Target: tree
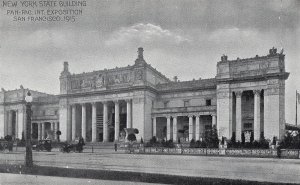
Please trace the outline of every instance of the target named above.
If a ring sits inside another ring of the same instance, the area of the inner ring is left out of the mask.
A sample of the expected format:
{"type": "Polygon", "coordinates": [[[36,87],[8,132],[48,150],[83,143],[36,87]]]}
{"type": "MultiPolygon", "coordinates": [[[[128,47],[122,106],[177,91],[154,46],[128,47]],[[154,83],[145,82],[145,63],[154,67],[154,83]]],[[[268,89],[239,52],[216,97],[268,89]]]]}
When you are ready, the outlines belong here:
{"type": "Polygon", "coordinates": [[[218,148],[219,143],[218,134],[217,130],[216,125],[213,125],[212,129],[207,131],[206,130],[205,137],[205,142],[209,148],[218,148]]]}
{"type": "Polygon", "coordinates": [[[132,133],[128,135],[127,139],[131,142],[136,141],[136,137],[135,134],[132,133]]]}
{"type": "Polygon", "coordinates": [[[219,142],[217,129],[216,125],[213,125],[211,135],[211,147],[214,148],[218,148],[219,142]]]}

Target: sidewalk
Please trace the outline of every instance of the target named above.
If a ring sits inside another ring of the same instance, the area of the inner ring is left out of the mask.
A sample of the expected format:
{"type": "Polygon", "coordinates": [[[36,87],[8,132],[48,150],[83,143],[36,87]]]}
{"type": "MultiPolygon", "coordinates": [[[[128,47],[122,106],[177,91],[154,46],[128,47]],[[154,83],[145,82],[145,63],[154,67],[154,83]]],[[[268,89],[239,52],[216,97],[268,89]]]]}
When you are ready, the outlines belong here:
{"type": "Polygon", "coordinates": [[[5,173],[0,173],[0,185],[8,185],[6,184],[21,185],[27,184],[36,185],[42,185],[40,184],[47,185],[82,185],[86,184],[91,185],[154,185],[151,183],[136,182],[124,181],[102,180],[92,179],[85,179],[65,177],[44,176],[38,175],[13,174],[5,173]]]}

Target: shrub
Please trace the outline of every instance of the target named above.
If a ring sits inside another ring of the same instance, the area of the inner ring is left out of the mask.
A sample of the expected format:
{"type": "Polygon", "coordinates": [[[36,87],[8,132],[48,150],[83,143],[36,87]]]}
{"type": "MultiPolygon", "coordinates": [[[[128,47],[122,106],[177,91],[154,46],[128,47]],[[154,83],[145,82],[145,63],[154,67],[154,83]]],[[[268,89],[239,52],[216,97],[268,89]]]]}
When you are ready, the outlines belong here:
{"type": "Polygon", "coordinates": [[[193,138],[190,142],[190,146],[188,147],[192,148],[195,148],[195,140],[193,138]]]}
{"type": "Polygon", "coordinates": [[[245,136],[244,131],[241,135],[242,145],[246,144],[245,143],[245,136]]]}
{"type": "Polygon", "coordinates": [[[8,135],[4,137],[5,140],[9,142],[10,141],[12,141],[12,136],[8,135]]]}
{"type": "Polygon", "coordinates": [[[224,145],[225,143],[225,139],[222,135],[221,145],[224,145]]]}
{"type": "Polygon", "coordinates": [[[236,133],[234,132],[233,131],[231,139],[231,143],[236,143],[236,133]]]}
{"type": "Polygon", "coordinates": [[[140,143],[143,144],[144,142],[143,143],[143,139],[142,137],[140,143]]]}
{"type": "Polygon", "coordinates": [[[197,140],[195,144],[195,148],[200,148],[201,142],[202,141],[197,140]]]}
{"type": "Polygon", "coordinates": [[[135,135],[136,134],[140,133],[139,132],[139,131],[136,127],[134,130],[135,135]]]}
{"type": "Polygon", "coordinates": [[[154,135],[150,140],[150,142],[149,140],[150,144],[156,144],[157,143],[157,139],[154,135]]]}
{"type": "Polygon", "coordinates": [[[254,139],[254,132],[252,130],[250,138],[250,143],[253,143],[254,139]]]}
{"type": "Polygon", "coordinates": [[[216,125],[213,125],[212,129],[207,131],[206,131],[205,135],[205,139],[204,140],[206,143],[208,148],[218,148],[219,146],[218,132],[217,131],[216,125]]]}
{"type": "Polygon", "coordinates": [[[171,148],[175,147],[174,146],[173,140],[169,139],[171,140],[169,140],[165,142],[165,146],[163,147],[171,148]]]}
{"type": "Polygon", "coordinates": [[[281,148],[292,149],[300,149],[300,137],[299,133],[297,133],[294,135],[293,135],[289,132],[287,130],[287,132],[283,139],[279,144],[281,148]]]}

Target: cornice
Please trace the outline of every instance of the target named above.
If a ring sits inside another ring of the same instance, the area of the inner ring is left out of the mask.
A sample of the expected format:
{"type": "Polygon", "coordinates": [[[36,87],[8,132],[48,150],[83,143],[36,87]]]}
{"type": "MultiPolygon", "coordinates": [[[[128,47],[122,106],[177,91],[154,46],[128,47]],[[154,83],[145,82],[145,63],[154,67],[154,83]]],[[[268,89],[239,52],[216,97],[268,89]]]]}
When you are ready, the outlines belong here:
{"type": "Polygon", "coordinates": [[[290,73],[286,72],[282,72],[284,73],[274,73],[261,75],[251,76],[240,77],[234,78],[236,77],[230,78],[224,78],[220,79],[216,78],[217,84],[228,83],[244,82],[255,81],[262,81],[264,80],[277,78],[287,80],[287,77],[288,79],[290,73]]]}
{"type": "Polygon", "coordinates": [[[139,90],[150,91],[156,94],[158,93],[158,91],[152,87],[148,86],[134,86],[130,87],[114,89],[104,90],[100,91],[86,92],[73,93],[65,94],[58,95],[59,98],[77,97],[81,96],[94,95],[103,95],[117,93],[121,93],[135,91],[139,90]]]}

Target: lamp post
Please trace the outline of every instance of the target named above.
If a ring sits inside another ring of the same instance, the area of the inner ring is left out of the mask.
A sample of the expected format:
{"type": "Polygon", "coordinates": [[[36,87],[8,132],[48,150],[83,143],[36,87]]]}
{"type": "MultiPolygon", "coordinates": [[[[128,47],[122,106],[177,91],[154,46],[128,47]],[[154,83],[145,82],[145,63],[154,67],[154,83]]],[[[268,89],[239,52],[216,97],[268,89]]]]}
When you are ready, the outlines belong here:
{"type": "Polygon", "coordinates": [[[32,167],[33,165],[32,153],[31,136],[31,115],[32,113],[31,108],[32,104],[31,104],[33,99],[31,95],[30,91],[28,91],[26,97],[25,96],[26,108],[26,145],[25,162],[25,166],[28,167],[32,167]]]}

